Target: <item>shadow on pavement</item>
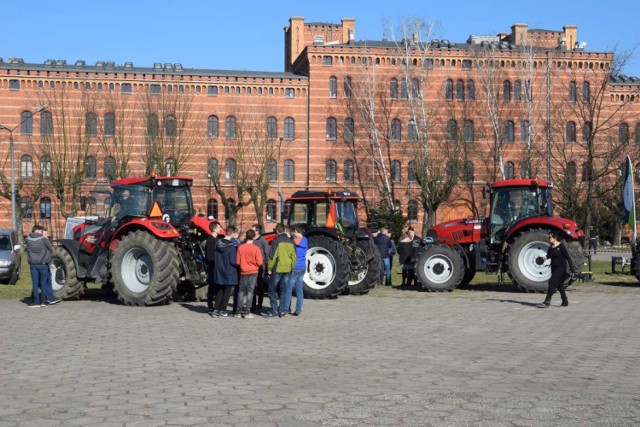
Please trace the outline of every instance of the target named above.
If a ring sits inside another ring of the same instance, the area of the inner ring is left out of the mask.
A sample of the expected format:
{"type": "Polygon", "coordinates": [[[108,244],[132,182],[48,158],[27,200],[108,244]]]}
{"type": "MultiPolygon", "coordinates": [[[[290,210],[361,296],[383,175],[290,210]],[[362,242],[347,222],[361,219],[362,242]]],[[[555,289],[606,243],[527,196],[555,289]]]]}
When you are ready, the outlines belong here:
{"type": "Polygon", "coordinates": [[[510,283],[506,284],[506,283],[501,284],[499,283],[481,283],[479,284],[472,284],[464,286],[460,286],[458,289],[466,291],[476,291],[495,292],[518,293],[523,293],[517,286],[510,283]]]}
{"type": "Polygon", "coordinates": [[[489,301],[496,301],[506,303],[510,303],[519,304],[525,306],[533,307],[537,307],[542,301],[538,302],[534,302],[522,301],[506,299],[489,299],[489,301]]]}
{"type": "Polygon", "coordinates": [[[189,310],[196,313],[207,314],[207,310],[208,310],[206,305],[196,305],[192,303],[187,303],[182,302],[178,303],[180,306],[189,310]]]}
{"type": "Polygon", "coordinates": [[[609,282],[605,283],[600,283],[600,285],[605,286],[619,287],[640,288],[640,283],[619,282],[609,282]]]}

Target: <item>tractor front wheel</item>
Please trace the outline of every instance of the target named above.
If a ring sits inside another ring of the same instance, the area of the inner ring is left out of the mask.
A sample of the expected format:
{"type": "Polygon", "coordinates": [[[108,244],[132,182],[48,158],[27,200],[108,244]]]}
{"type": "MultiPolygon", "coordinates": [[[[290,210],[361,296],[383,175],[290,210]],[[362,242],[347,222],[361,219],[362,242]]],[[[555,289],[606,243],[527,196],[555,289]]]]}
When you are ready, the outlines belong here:
{"type": "Polygon", "coordinates": [[[176,251],[170,243],[157,239],[152,235],[143,231],[137,231],[124,236],[115,249],[112,258],[112,274],[115,291],[122,302],[127,305],[141,306],[158,304],[167,302],[172,292],[177,286],[179,275],[179,263],[176,251]]]}
{"type": "Polygon", "coordinates": [[[460,253],[453,248],[445,244],[435,244],[425,246],[418,256],[417,269],[417,274],[422,288],[429,291],[450,291],[458,287],[463,281],[465,274],[465,264],[460,253]]]}
{"type": "Polygon", "coordinates": [[[304,295],[308,298],[321,299],[332,298],[337,296],[344,291],[348,284],[349,274],[349,258],[347,252],[340,242],[328,236],[323,236],[311,236],[308,240],[308,250],[306,256],[306,262],[307,266],[304,278],[304,295]]]}

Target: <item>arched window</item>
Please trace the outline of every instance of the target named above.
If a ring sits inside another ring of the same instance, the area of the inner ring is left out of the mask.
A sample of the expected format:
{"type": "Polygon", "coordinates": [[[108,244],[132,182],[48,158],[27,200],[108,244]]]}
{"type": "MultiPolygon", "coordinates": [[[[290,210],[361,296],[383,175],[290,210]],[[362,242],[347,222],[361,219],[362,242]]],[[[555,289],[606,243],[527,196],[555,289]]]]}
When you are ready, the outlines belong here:
{"type": "Polygon", "coordinates": [[[47,197],[44,197],[40,199],[40,215],[41,219],[51,219],[51,199],[47,197]]]}
{"type": "Polygon", "coordinates": [[[445,88],[445,99],[448,100],[453,100],[453,91],[454,93],[453,86],[453,80],[449,79],[446,81],[445,88]]]}
{"type": "Polygon", "coordinates": [[[529,178],[530,178],[530,166],[528,162],[527,161],[523,161],[521,164],[521,170],[520,177],[524,179],[529,178]]]}
{"type": "Polygon", "coordinates": [[[217,139],[219,135],[219,121],[217,116],[213,115],[208,117],[207,124],[207,134],[208,138],[213,139],[217,139]]]}
{"type": "Polygon", "coordinates": [[[568,99],[571,102],[576,102],[577,100],[577,91],[576,82],[574,81],[569,82],[568,99]]]}
{"type": "Polygon", "coordinates": [[[33,132],[33,114],[29,111],[23,111],[21,114],[21,134],[26,135],[31,135],[33,132]]]}
{"type": "Polygon", "coordinates": [[[177,137],[177,121],[175,116],[171,115],[170,115],[165,118],[165,134],[167,138],[174,139],[177,137]]]}
{"type": "Polygon", "coordinates": [[[33,213],[33,208],[30,197],[22,197],[20,200],[20,207],[22,211],[23,215],[23,219],[32,219],[33,213]]]}
{"type": "Polygon", "coordinates": [[[524,85],[524,98],[525,102],[531,102],[532,98],[532,91],[531,80],[525,80],[524,85]]]}
{"type": "Polygon", "coordinates": [[[225,127],[226,138],[227,140],[231,140],[236,139],[236,120],[234,116],[230,116],[226,118],[225,127]]]}
{"type": "Polygon", "coordinates": [[[277,138],[277,122],[276,118],[272,117],[268,117],[266,123],[266,139],[269,140],[276,140],[277,138]]]}
{"type": "Polygon", "coordinates": [[[284,181],[287,182],[294,182],[295,180],[295,164],[293,160],[289,159],[288,159],[284,161],[284,181]]]}
{"type": "Polygon", "coordinates": [[[155,113],[150,113],[147,117],[147,127],[146,136],[149,138],[154,139],[158,137],[159,127],[159,122],[158,117],[155,113]]]}
{"type": "Polygon", "coordinates": [[[88,112],[85,116],[85,132],[86,136],[96,136],[97,134],[97,122],[98,122],[96,114],[92,112],[88,112]]]}
{"type": "Polygon", "coordinates": [[[446,165],[446,170],[445,168],[447,182],[448,181],[452,181],[456,179],[457,175],[457,163],[454,161],[448,161],[446,165]]]}
{"type": "Polygon", "coordinates": [[[273,159],[269,159],[266,164],[266,177],[268,181],[276,181],[278,176],[277,166],[277,162],[273,159]]]}
{"type": "Polygon", "coordinates": [[[207,202],[207,216],[208,218],[217,220],[218,216],[218,204],[217,200],[213,199],[209,199],[207,202]]]}
{"type": "Polygon", "coordinates": [[[207,162],[207,175],[208,179],[212,180],[217,178],[219,173],[219,167],[218,160],[215,158],[209,158],[207,162]]]}
{"type": "Polygon", "coordinates": [[[235,160],[233,159],[227,159],[225,163],[225,179],[228,181],[235,181],[237,178],[237,165],[235,160]]]}
{"type": "Polygon", "coordinates": [[[335,76],[331,76],[329,80],[329,97],[332,98],[336,98],[337,96],[337,79],[335,76]]]}
{"type": "Polygon", "coordinates": [[[407,218],[408,222],[417,222],[418,220],[418,202],[415,200],[411,200],[408,202],[407,209],[407,218]]]}
{"type": "Polygon", "coordinates": [[[418,131],[417,126],[415,120],[411,119],[410,119],[408,123],[408,140],[413,142],[418,140],[418,131]]]}
{"type": "Polygon", "coordinates": [[[411,81],[411,91],[412,95],[411,95],[413,99],[419,99],[421,91],[420,90],[420,80],[417,78],[413,78],[411,81]]]}
{"type": "Polygon", "coordinates": [[[354,169],[354,164],[353,160],[346,160],[344,161],[343,172],[343,178],[344,182],[349,183],[353,183],[355,178],[354,169]]]}
{"type": "Polygon", "coordinates": [[[346,142],[352,142],[354,138],[354,123],[353,119],[349,118],[346,118],[344,122],[343,133],[345,143],[346,142]]]}
{"type": "Polygon", "coordinates": [[[335,140],[337,137],[337,122],[335,118],[331,117],[329,117],[326,121],[326,139],[329,140],[335,140]]]}
{"type": "Polygon", "coordinates": [[[505,142],[510,143],[514,142],[514,125],[513,121],[509,120],[506,120],[504,124],[504,133],[503,137],[505,142]]]}
{"type": "Polygon", "coordinates": [[[503,83],[503,101],[507,102],[511,100],[511,82],[507,80],[506,79],[503,83]]]}
{"type": "Polygon", "coordinates": [[[352,94],[352,81],[351,77],[346,76],[348,77],[345,77],[343,82],[344,98],[348,99],[351,98],[352,94]]]}
{"type": "Polygon", "coordinates": [[[509,161],[505,163],[504,169],[505,179],[514,179],[515,175],[515,168],[513,162],[509,161]]]}
{"type": "Polygon", "coordinates": [[[29,155],[23,155],[21,158],[21,166],[20,177],[23,178],[29,179],[33,177],[33,170],[32,157],[29,155]]]}
{"type": "Polygon", "coordinates": [[[585,122],[584,121],[582,130],[583,136],[582,134],[583,138],[582,139],[584,143],[586,143],[590,141],[592,131],[592,127],[591,122],[585,122]]]}
{"type": "Polygon", "coordinates": [[[337,178],[337,165],[336,161],[332,159],[328,159],[326,162],[326,181],[331,182],[336,182],[337,178]]]}
{"type": "Polygon", "coordinates": [[[405,100],[408,99],[408,89],[407,80],[406,78],[402,78],[400,82],[400,95],[401,99],[405,100]]]}
{"type": "Polygon", "coordinates": [[[398,81],[395,77],[390,80],[390,97],[393,101],[398,99],[398,81]]]}
{"type": "Polygon", "coordinates": [[[575,122],[571,121],[568,121],[566,125],[566,142],[569,143],[575,143],[576,141],[576,126],[575,122]]]}
{"type": "Polygon", "coordinates": [[[590,100],[590,83],[586,81],[584,83],[583,81],[582,89],[583,97],[582,95],[583,101],[583,102],[588,103],[590,100]]]}
{"type": "Polygon", "coordinates": [[[415,182],[416,180],[416,164],[414,160],[412,160],[408,162],[407,167],[407,182],[415,182]]]}
{"type": "Polygon", "coordinates": [[[521,101],[522,99],[522,86],[520,81],[516,80],[514,83],[513,90],[513,97],[514,101],[521,101]]]}
{"type": "Polygon", "coordinates": [[[625,145],[623,144],[628,144],[629,140],[629,127],[627,123],[621,123],[619,126],[619,143],[625,145]]]}
{"type": "Polygon", "coordinates": [[[295,122],[293,118],[291,117],[287,117],[284,121],[284,139],[287,140],[294,140],[295,138],[295,122]]]}
{"type": "Polygon", "coordinates": [[[570,184],[576,184],[577,168],[575,161],[569,161],[567,164],[565,171],[565,182],[566,182],[570,184]]]}
{"type": "Polygon", "coordinates": [[[88,156],[85,158],[84,169],[84,174],[85,178],[90,179],[95,179],[97,174],[97,170],[96,172],[97,167],[96,158],[93,156],[88,156]]]}
{"type": "Polygon", "coordinates": [[[107,136],[114,136],[115,134],[116,125],[115,120],[115,114],[111,112],[105,114],[104,119],[104,135],[107,136]]]}
{"type": "Polygon", "coordinates": [[[450,119],[447,123],[446,129],[445,136],[446,141],[450,143],[457,143],[458,139],[458,133],[457,124],[456,120],[450,119]]]}
{"type": "Polygon", "coordinates": [[[401,181],[401,165],[400,161],[396,160],[393,160],[391,164],[390,173],[391,177],[391,181],[396,183],[401,181]]]}
{"type": "Polygon", "coordinates": [[[464,165],[463,172],[463,178],[465,182],[473,182],[475,181],[474,176],[474,166],[472,162],[471,161],[467,161],[464,165]]]}
{"type": "Polygon", "coordinates": [[[44,179],[49,179],[51,178],[52,166],[51,158],[49,155],[45,155],[40,158],[40,170],[41,178],[44,179]]]}
{"type": "Polygon", "coordinates": [[[176,159],[172,158],[168,158],[165,162],[165,170],[166,176],[175,176],[177,172],[177,163],[176,159]]]}
{"type": "Polygon", "coordinates": [[[41,113],[41,119],[40,134],[43,136],[48,136],[52,134],[53,132],[53,124],[52,115],[49,111],[45,111],[41,113]]]}
{"type": "Polygon", "coordinates": [[[471,120],[466,119],[464,120],[463,129],[463,141],[467,143],[473,143],[475,138],[474,133],[474,122],[471,120]]]}
{"type": "Polygon", "coordinates": [[[277,204],[276,200],[272,199],[268,199],[266,203],[265,209],[266,219],[268,221],[273,221],[273,222],[277,221],[277,204]]]}
{"type": "Polygon", "coordinates": [[[471,79],[467,81],[467,100],[471,101],[475,100],[475,85],[474,80],[471,80],[471,79]]]}
{"type": "Polygon", "coordinates": [[[521,134],[520,136],[521,142],[525,143],[529,143],[530,139],[530,124],[529,120],[523,120],[521,123],[521,134]]]}
{"type": "Polygon", "coordinates": [[[465,98],[465,92],[464,81],[460,79],[456,81],[456,99],[459,101],[463,101],[465,98]]]}
{"type": "Polygon", "coordinates": [[[104,163],[103,174],[104,178],[109,179],[107,180],[112,180],[116,178],[116,161],[114,157],[109,156],[105,158],[104,163]]]}
{"type": "Polygon", "coordinates": [[[398,119],[393,119],[391,123],[391,141],[395,141],[396,142],[401,140],[401,121],[398,119]]]}

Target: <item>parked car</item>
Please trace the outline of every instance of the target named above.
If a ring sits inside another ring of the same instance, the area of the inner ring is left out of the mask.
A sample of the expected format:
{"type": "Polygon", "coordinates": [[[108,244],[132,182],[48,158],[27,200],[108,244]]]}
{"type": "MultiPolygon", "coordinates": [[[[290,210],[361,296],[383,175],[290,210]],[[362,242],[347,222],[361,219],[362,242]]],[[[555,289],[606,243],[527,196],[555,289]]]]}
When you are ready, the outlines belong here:
{"type": "Polygon", "coordinates": [[[0,283],[15,285],[20,276],[21,256],[21,247],[15,231],[10,229],[0,229],[0,283]]]}

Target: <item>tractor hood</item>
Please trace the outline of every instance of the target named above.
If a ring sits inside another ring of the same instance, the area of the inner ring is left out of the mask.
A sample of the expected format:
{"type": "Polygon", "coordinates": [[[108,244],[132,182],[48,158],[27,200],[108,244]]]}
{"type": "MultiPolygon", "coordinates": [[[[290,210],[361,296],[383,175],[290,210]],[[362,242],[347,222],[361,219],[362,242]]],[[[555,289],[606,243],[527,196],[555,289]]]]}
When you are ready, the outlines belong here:
{"type": "Polygon", "coordinates": [[[477,242],[480,240],[482,225],[484,221],[484,217],[468,217],[470,218],[452,220],[441,223],[433,227],[427,232],[427,236],[436,239],[438,238],[443,240],[456,242],[460,244],[477,242]]]}

